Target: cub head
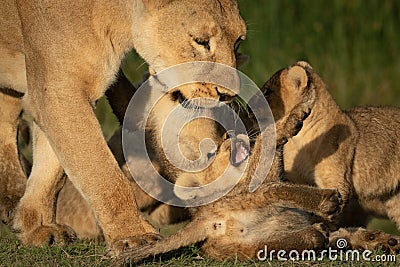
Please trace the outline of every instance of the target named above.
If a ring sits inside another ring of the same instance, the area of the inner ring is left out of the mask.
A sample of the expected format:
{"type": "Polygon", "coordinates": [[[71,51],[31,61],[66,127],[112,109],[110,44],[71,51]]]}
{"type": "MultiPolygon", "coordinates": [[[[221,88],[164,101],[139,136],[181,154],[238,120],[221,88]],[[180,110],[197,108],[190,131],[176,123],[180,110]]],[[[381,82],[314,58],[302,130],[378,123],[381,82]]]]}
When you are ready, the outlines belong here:
{"type": "MultiPolygon", "coordinates": [[[[152,70],[157,73],[171,66],[183,63],[197,61],[204,61],[220,63],[235,68],[237,60],[237,50],[246,33],[246,26],[239,13],[236,0],[142,0],[144,11],[139,20],[140,26],[136,30],[134,42],[135,49],[146,61],[152,70]]],[[[200,83],[182,86],[174,90],[177,99],[182,101],[200,97],[204,97],[228,102],[232,100],[236,93],[226,88],[219,86],[211,86],[200,83]]],[[[236,76],[231,79],[238,79],[236,76]]]]}
{"type": "Polygon", "coordinates": [[[281,70],[277,72],[265,83],[261,89],[268,102],[274,116],[275,121],[279,120],[291,111],[296,105],[311,100],[315,94],[314,75],[312,67],[307,62],[299,61],[290,67],[281,70]]]}
{"type": "Polygon", "coordinates": [[[210,196],[214,192],[225,189],[223,187],[228,185],[230,181],[226,182],[221,180],[221,183],[217,183],[209,187],[205,186],[213,182],[217,179],[222,177],[234,180],[237,177],[242,177],[245,170],[246,164],[242,164],[248,161],[250,154],[250,145],[248,137],[240,133],[239,135],[230,139],[226,139],[215,153],[208,158],[212,162],[208,167],[201,171],[197,172],[185,172],[180,174],[175,182],[174,193],[183,200],[194,199],[198,197],[210,196]],[[180,186],[189,187],[196,187],[196,190],[187,190],[180,186]]]}

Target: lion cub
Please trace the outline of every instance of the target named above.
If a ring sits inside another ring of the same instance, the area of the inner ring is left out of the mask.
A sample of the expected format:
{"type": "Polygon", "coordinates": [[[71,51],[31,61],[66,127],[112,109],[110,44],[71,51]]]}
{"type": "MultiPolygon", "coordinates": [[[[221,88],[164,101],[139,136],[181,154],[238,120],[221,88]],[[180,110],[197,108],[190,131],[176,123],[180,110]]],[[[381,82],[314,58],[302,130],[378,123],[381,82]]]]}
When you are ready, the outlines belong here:
{"type": "MultiPolygon", "coordinates": [[[[268,128],[258,136],[250,152],[248,140],[239,136],[228,139],[221,145],[212,164],[204,170],[196,173],[183,173],[175,182],[189,186],[200,186],[213,181],[228,167],[232,167],[239,173],[244,171],[243,176],[233,190],[215,202],[192,209],[192,221],[175,235],[157,242],[122,254],[119,260],[133,259],[135,261],[154,255],[166,252],[195,243],[203,241],[202,249],[207,256],[217,259],[239,258],[240,259],[255,258],[258,251],[266,246],[270,249],[296,249],[300,251],[307,249],[320,249],[324,247],[326,242],[326,233],[320,224],[314,224],[316,217],[312,213],[328,219],[339,210],[341,201],[337,191],[332,189],[319,189],[302,185],[287,184],[282,182],[283,174],[282,156],[284,143],[295,134],[301,126],[301,122],[308,116],[313,99],[309,100],[297,106],[276,124],[277,147],[272,166],[264,183],[252,194],[248,190],[261,154],[261,138],[270,138],[272,127],[268,128]]],[[[292,85],[297,86],[299,80],[296,76],[292,76],[292,85]]],[[[183,195],[188,198],[197,196],[183,195]]],[[[215,192],[222,189],[215,187],[215,192]]]]}
{"type": "MultiPolygon", "coordinates": [[[[393,107],[357,107],[343,112],[329,94],[324,83],[308,63],[304,62],[298,62],[292,66],[305,73],[309,86],[303,89],[316,93],[316,100],[310,115],[304,122],[303,127],[297,136],[293,137],[284,147],[284,157],[286,177],[292,182],[318,186],[320,188],[338,188],[343,200],[347,201],[352,198],[356,198],[364,209],[371,214],[383,216],[390,218],[400,227],[400,211],[398,204],[400,197],[399,191],[400,175],[400,146],[398,141],[400,129],[400,109],[393,107]]],[[[279,119],[289,110],[301,100],[302,91],[292,90],[281,77],[287,70],[278,71],[263,87],[263,92],[269,103],[275,119],[279,119]]],[[[352,220],[366,220],[363,218],[357,218],[353,216],[352,220]]]]}
{"type": "MultiPolygon", "coordinates": [[[[327,244],[335,248],[338,238],[346,238],[350,249],[372,249],[383,248],[393,252],[399,249],[399,239],[379,231],[372,231],[360,228],[342,228],[330,234],[329,244],[322,224],[315,223],[324,219],[331,219],[338,211],[342,202],[337,190],[317,188],[280,182],[284,179],[283,152],[283,145],[301,129],[303,121],[307,120],[317,95],[302,64],[281,71],[271,78],[270,82],[280,81],[290,90],[296,91],[300,100],[289,109],[282,112],[276,126],[277,148],[272,166],[264,183],[253,193],[248,192],[249,186],[262,151],[260,145],[261,138],[268,138],[271,127],[264,130],[256,139],[254,146],[250,149],[248,140],[241,135],[225,140],[219,149],[212,164],[206,170],[195,173],[183,173],[176,180],[177,185],[198,186],[210,183],[228,167],[234,163],[236,171],[240,172],[244,170],[244,174],[234,189],[216,202],[192,209],[193,219],[186,227],[168,238],[122,253],[116,261],[122,262],[129,260],[138,261],[150,256],[170,251],[185,246],[203,241],[202,248],[205,255],[217,259],[240,259],[255,258],[258,252],[266,246],[270,249],[298,250],[326,248],[327,244]]],[[[186,199],[195,198],[197,195],[183,194],[176,185],[175,193],[186,199]]]]}

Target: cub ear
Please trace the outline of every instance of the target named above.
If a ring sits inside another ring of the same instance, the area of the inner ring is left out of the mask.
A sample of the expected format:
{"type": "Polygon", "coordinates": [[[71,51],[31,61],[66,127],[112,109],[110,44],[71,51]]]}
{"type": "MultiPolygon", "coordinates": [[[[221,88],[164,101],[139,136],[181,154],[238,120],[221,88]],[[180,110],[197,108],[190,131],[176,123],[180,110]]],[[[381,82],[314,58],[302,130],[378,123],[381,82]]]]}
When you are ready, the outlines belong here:
{"type": "Polygon", "coordinates": [[[290,67],[287,72],[286,76],[283,81],[286,86],[290,88],[292,88],[296,90],[303,89],[307,86],[308,80],[307,74],[305,69],[301,66],[296,65],[291,67],[290,67]]]}
{"type": "Polygon", "coordinates": [[[156,10],[160,9],[168,4],[172,3],[175,0],[142,0],[143,3],[147,10],[156,10]]]}
{"type": "Polygon", "coordinates": [[[304,68],[305,69],[313,69],[312,67],[308,62],[304,61],[299,61],[297,62],[293,65],[297,65],[304,68]]]}

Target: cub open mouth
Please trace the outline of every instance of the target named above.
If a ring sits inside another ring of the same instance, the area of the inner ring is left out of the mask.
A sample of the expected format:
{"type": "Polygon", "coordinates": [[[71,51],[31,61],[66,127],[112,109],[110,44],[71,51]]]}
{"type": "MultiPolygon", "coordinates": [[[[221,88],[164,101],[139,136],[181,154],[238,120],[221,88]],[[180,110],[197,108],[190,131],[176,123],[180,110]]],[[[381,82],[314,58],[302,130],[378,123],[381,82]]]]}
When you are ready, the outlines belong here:
{"type": "Polygon", "coordinates": [[[249,156],[250,154],[250,149],[245,141],[235,138],[236,139],[232,139],[231,154],[230,161],[232,165],[236,167],[243,163],[249,156]]]}

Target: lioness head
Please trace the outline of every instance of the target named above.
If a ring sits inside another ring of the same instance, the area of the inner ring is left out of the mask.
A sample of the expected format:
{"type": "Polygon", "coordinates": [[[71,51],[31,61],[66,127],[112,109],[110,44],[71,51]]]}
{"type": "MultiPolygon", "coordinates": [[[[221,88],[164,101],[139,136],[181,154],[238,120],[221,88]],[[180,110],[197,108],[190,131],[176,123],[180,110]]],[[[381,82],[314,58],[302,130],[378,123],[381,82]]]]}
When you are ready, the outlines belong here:
{"type": "MultiPolygon", "coordinates": [[[[240,16],[236,0],[143,0],[144,13],[140,19],[140,24],[135,35],[134,45],[136,50],[147,62],[152,70],[159,72],[167,68],[178,64],[195,61],[205,61],[221,63],[234,68],[236,67],[236,53],[241,41],[246,37],[246,25],[240,16]]],[[[226,88],[198,83],[182,86],[175,89],[174,95],[177,101],[182,101],[200,97],[210,98],[222,101],[230,101],[236,93],[226,88]]]]}

